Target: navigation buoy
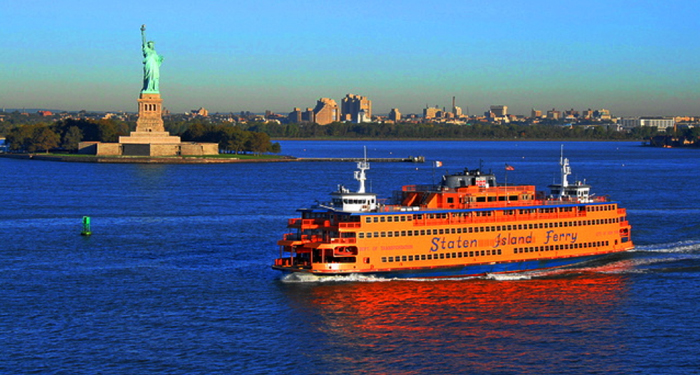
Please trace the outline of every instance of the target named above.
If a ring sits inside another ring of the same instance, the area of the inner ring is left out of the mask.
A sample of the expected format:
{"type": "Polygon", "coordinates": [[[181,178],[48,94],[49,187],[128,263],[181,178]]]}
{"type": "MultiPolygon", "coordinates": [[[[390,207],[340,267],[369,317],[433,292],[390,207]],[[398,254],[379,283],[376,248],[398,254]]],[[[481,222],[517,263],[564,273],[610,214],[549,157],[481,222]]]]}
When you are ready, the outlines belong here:
{"type": "Polygon", "coordinates": [[[81,235],[84,236],[89,236],[92,234],[90,226],[90,217],[86,216],[85,215],[82,219],[83,228],[81,232],[81,235]]]}

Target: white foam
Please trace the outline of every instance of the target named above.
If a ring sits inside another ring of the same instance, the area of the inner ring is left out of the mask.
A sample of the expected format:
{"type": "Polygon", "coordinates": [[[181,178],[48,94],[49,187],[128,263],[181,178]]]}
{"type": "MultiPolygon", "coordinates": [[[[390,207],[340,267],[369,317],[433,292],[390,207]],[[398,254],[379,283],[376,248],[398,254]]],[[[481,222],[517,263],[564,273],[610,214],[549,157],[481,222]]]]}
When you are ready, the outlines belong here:
{"type": "Polygon", "coordinates": [[[393,279],[384,278],[373,275],[351,274],[345,275],[321,276],[309,273],[299,272],[295,272],[281,277],[281,281],[287,283],[310,283],[333,282],[379,282],[390,281],[393,279]]]}
{"type": "Polygon", "coordinates": [[[638,246],[629,252],[645,252],[668,253],[681,253],[700,252],[700,240],[685,240],[669,243],[657,244],[638,246]]]}

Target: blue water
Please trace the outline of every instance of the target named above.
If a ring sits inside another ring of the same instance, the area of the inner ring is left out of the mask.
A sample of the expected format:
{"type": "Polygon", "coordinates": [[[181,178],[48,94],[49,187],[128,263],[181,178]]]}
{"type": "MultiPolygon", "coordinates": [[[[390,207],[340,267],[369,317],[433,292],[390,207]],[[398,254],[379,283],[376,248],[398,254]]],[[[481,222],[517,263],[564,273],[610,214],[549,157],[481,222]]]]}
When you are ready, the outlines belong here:
{"type": "MultiPolygon", "coordinates": [[[[585,179],[598,195],[609,195],[627,208],[637,250],[610,260],[566,270],[454,280],[333,279],[328,281],[288,280],[269,267],[278,250],[276,243],[297,208],[323,199],[341,183],[355,190],[354,163],[329,162],[208,165],[117,165],[0,159],[0,184],[3,198],[0,208],[0,373],[5,374],[325,374],[582,373],[605,374],[700,374],[700,175],[698,150],[643,148],[632,142],[565,142],[565,154],[571,161],[573,178],[585,179]],[[79,236],[82,216],[91,216],[93,237],[79,236]]],[[[547,186],[558,176],[559,142],[517,142],[281,141],[283,153],[304,157],[361,156],[365,145],[370,157],[402,157],[420,155],[445,165],[435,171],[429,163],[372,163],[370,189],[387,198],[399,185],[434,182],[444,172],[476,167],[493,168],[501,181],[547,186]],[[505,176],[504,163],[516,167],[505,176]]]]}

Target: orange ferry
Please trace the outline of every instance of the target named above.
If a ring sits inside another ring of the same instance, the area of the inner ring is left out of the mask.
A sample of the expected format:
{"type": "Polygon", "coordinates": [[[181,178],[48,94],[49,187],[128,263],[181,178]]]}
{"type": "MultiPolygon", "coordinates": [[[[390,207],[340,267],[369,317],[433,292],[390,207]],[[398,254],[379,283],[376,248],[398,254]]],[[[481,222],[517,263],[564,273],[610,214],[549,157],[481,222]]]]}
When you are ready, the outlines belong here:
{"type": "Polygon", "coordinates": [[[497,184],[495,175],[477,169],[444,176],[439,185],[422,186],[408,185],[396,192],[390,205],[379,203],[376,194],[365,192],[365,171],[371,168],[366,160],[358,162],[355,178],[359,183],[358,192],[352,192],[342,186],[332,194],[330,202],[300,209],[301,217],[288,220],[288,227],[294,230],[279,241],[280,253],[272,268],[286,272],[298,272],[319,275],[342,275],[359,274],[392,277],[451,277],[516,272],[560,267],[591,260],[632,249],[631,228],[626,216],[626,210],[606,197],[589,194],[591,186],[580,182],[569,184],[566,177],[571,174],[569,163],[562,155],[560,159],[561,182],[550,186],[549,194],[535,190],[535,186],[497,184]]]}

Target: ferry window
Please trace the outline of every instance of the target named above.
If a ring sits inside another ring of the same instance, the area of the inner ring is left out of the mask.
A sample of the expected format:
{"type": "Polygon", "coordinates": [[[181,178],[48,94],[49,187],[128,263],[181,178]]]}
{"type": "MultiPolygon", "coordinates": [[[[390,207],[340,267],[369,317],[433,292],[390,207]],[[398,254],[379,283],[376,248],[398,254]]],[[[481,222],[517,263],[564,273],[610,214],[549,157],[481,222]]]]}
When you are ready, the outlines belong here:
{"type": "Polygon", "coordinates": [[[379,218],[375,216],[373,219],[373,222],[376,223],[377,223],[379,218]]]}
{"type": "Polygon", "coordinates": [[[447,199],[447,203],[454,203],[454,201],[453,197],[448,197],[447,199]]]}
{"type": "Polygon", "coordinates": [[[444,234],[444,230],[443,229],[439,229],[439,234],[444,234]]]}
{"type": "Polygon", "coordinates": [[[392,217],[390,216],[387,217],[387,222],[392,222],[392,217]]]}
{"type": "Polygon", "coordinates": [[[374,236],[375,238],[379,237],[379,232],[374,232],[374,236]]]}
{"type": "Polygon", "coordinates": [[[464,254],[462,252],[458,252],[457,254],[458,258],[462,258],[462,254],[464,254]]]}
{"type": "Polygon", "coordinates": [[[399,231],[395,231],[394,233],[394,237],[399,237],[399,231]]]}
{"type": "Polygon", "coordinates": [[[383,262],[387,262],[387,258],[386,257],[382,257],[381,260],[383,262]]]}
{"type": "Polygon", "coordinates": [[[386,220],[384,216],[383,216],[381,217],[380,218],[380,222],[385,222],[385,220],[386,220]]]}
{"type": "Polygon", "coordinates": [[[426,255],[424,254],[422,255],[421,256],[421,260],[426,260],[426,255]]]}
{"type": "Polygon", "coordinates": [[[364,238],[364,233],[362,232],[359,233],[359,238],[364,238]]]}
{"type": "Polygon", "coordinates": [[[420,230],[420,235],[425,235],[425,230],[420,230]]]}
{"type": "Polygon", "coordinates": [[[387,237],[393,237],[393,232],[389,231],[391,232],[387,232],[387,237]]]}
{"type": "Polygon", "coordinates": [[[481,256],[484,256],[485,255],[485,251],[483,249],[481,252],[481,256]]]}
{"type": "Polygon", "coordinates": [[[413,261],[413,256],[411,255],[409,256],[408,257],[408,261],[413,261]]]}
{"type": "Polygon", "coordinates": [[[462,228],[460,227],[461,228],[456,228],[457,234],[461,234],[462,232],[462,228]]]}
{"type": "Polygon", "coordinates": [[[408,216],[407,219],[408,221],[412,221],[412,216],[408,216]]]}
{"type": "Polygon", "coordinates": [[[486,197],[477,197],[476,200],[476,202],[484,202],[486,201],[486,197]]]}
{"type": "Polygon", "coordinates": [[[448,259],[452,258],[451,257],[451,254],[450,253],[446,253],[445,257],[448,259]]]}
{"type": "Polygon", "coordinates": [[[386,237],[386,232],[381,232],[381,237],[386,237]]]}
{"type": "Polygon", "coordinates": [[[407,256],[403,255],[405,256],[402,256],[402,261],[405,262],[407,261],[407,256]]]}
{"type": "Polygon", "coordinates": [[[496,197],[487,197],[487,201],[490,202],[494,202],[496,201],[496,197]]]}
{"type": "Polygon", "coordinates": [[[406,217],[405,216],[401,216],[400,219],[401,222],[405,222],[406,221],[406,217]]]}
{"type": "Polygon", "coordinates": [[[388,262],[393,262],[394,260],[394,258],[392,257],[388,257],[388,262]]]}
{"type": "Polygon", "coordinates": [[[371,223],[371,217],[366,217],[365,223],[366,222],[367,223],[371,223]]]}
{"type": "Polygon", "coordinates": [[[497,253],[498,251],[498,255],[501,255],[501,249],[498,249],[497,253]]]}
{"type": "Polygon", "coordinates": [[[444,253],[440,253],[439,256],[440,259],[444,259],[445,258],[445,254],[444,253]]]}
{"type": "Polygon", "coordinates": [[[428,260],[432,260],[432,254],[428,254],[427,257],[428,260]]]}

